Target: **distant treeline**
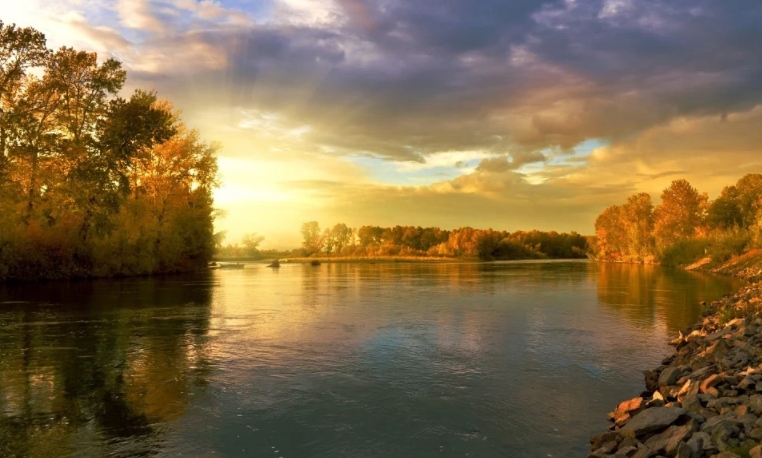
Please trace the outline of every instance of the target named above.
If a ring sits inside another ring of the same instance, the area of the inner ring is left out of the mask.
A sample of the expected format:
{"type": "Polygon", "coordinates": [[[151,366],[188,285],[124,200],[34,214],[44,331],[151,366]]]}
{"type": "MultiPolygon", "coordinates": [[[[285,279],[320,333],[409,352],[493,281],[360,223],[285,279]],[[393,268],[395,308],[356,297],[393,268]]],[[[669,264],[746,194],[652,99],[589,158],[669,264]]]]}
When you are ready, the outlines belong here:
{"type": "Polygon", "coordinates": [[[685,180],[676,180],[662,192],[660,205],[654,207],[650,194],[642,193],[630,196],[624,204],[607,207],[595,222],[596,234],[594,248],[596,259],[629,262],[660,263],[670,265],[685,265],[708,256],[717,262],[721,262],[750,248],[760,247],[762,240],[762,174],[747,174],[734,185],[725,187],[717,199],[710,201],[706,193],[701,193],[685,180]]]}
{"type": "Polygon", "coordinates": [[[505,259],[581,258],[586,256],[587,239],[575,232],[567,233],[532,231],[527,232],[521,231],[512,232],[474,229],[469,227],[461,228],[450,231],[435,227],[405,226],[384,227],[374,226],[363,226],[355,229],[341,223],[335,225],[322,231],[317,222],[307,222],[302,225],[301,232],[303,240],[301,254],[307,256],[406,256],[463,257],[478,258],[484,260],[505,259]]]}
{"type": "Polygon", "coordinates": [[[127,99],[117,96],[127,77],[119,62],[111,59],[99,63],[96,54],[63,47],[56,51],[48,50],[44,35],[33,29],[0,23],[0,278],[54,278],[141,274],[192,269],[206,264],[214,251],[212,191],[217,179],[216,147],[202,142],[197,132],[186,128],[169,102],[157,100],[155,93],[138,90],[127,99]]]}

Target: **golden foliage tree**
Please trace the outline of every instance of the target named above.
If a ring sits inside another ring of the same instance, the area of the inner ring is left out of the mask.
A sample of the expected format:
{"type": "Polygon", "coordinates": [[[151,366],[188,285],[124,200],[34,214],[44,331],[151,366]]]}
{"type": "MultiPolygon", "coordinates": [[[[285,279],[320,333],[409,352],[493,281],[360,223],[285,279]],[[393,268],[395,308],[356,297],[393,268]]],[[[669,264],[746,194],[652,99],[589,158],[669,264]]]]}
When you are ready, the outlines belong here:
{"type": "Polygon", "coordinates": [[[31,29],[20,29],[0,23],[0,216],[0,277],[29,278],[130,274],[186,270],[206,264],[214,248],[212,190],[217,184],[216,146],[204,143],[197,132],[186,128],[168,102],[159,101],[154,93],[138,90],[127,99],[118,96],[127,76],[120,63],[112,59],[99,63],[96,54],[64,47],[55,52],[46,50],[44,36],[31,29]]]}
{"type": "Polygon", "coordinates": [[[687,239],[696,235],[702,230],[705,220],[705,215],[708,202],[707,194],[701,194],[684,179],[673,181],[671,185],[662,192],[660,205],[655,209],[654,218],[654,234],[657,245],[662,248],[669,246],[677,241],[687,239]]]}

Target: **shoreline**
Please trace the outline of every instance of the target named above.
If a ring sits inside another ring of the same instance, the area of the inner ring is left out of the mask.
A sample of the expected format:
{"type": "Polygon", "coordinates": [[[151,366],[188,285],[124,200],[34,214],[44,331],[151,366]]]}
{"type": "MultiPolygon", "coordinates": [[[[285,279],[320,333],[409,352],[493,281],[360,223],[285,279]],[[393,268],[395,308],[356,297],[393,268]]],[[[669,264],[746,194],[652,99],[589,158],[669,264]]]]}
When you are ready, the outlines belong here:
{"type": "Polygon", "coordinates": [[[762,250],[756,250],[722,263],[704,260],[685,269],[741,278],[750,281],[738,290],[706,306],[701,321],[682,331],[670,343],[676,350],[657,367],[644,372],[645,384],[643,392],[638,396],[620,403],[608,416],[611,423],[609,431],[592,437],[590,457],[632,457],[639,458],[662,457],[697,458],[707,457],[726,458],[762,458],[762,280],[762,250]]]}

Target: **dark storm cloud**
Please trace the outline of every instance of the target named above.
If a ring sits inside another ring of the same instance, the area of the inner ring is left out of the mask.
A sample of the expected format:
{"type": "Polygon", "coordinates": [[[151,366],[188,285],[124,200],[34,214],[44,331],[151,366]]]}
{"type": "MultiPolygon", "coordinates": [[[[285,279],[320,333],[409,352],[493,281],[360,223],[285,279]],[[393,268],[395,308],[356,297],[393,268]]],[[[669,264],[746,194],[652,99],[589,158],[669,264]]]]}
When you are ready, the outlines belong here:
{"type": "MultiPolygon", "coordinates": [[[[419,161],[428,154],[444,151],[479,149],[496,153],[560,146],[567,149],[588,138],[623,139],[679,116],[723,115],[748,109],[762,102],[762,4],[755,0],[625,0],[507,1],[437,0],[398,1],[337,0],[346,19],[329,26],[273,25],[211,30],[197,36],[226,56],[229,65],[224,72],[210,71],[206,77],[195,71],[190,85],[205,77],[206,96],[240,106],[280,113],[310,127],[313,142],[335,152],[365,153],[396,160],[419,161]]],[[[182,40],[163,44],[169,49],[183,45],[182,40]]]]}

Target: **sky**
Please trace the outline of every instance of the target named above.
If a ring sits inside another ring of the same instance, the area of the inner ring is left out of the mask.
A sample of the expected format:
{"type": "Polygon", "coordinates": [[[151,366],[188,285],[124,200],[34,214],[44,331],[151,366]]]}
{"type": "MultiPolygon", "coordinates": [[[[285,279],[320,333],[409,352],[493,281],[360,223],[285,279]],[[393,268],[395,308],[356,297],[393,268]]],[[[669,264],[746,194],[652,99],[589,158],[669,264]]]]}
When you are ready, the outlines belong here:
{"type": "Polygon", "coordinates": [[[299,228],[303,222],[317,220],[323,227],[341,222],[351,225],[407,225],[572,231],[590,234],[599,211],[637,192],[650,192],[654,198],[674,179],[684,178],[711,197],[746,173],[762,173],[762,1],[749,0],[26,0],[0,4],[0,20],[42,30],[50,47],[71,46],[121,60],[128,73],[125,95],[136,88],[153,89],[183,111],[183,119],[207,140],[220,142],[219,162],[223,185],[215,192],[216,206],[224,212],[215,229],[228,231],[227,242],[238,242],[243,234],[256,232],[266,236],[263,248],[292,248],[300,243],[299,228]]]}

